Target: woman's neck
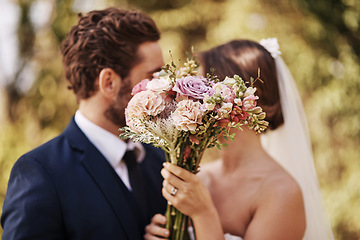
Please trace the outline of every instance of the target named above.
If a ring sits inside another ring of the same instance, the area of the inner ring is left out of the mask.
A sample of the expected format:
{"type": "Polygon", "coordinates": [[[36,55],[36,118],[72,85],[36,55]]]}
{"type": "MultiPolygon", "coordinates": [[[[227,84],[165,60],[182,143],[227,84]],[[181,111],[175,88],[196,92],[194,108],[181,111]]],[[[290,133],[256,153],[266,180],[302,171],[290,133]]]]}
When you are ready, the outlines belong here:
{"type": "Polygon", "coordinates": [[[247,166],[250,163],[252,163],[261,156],[265,154],[265,153],[261,145],[260,136],[259,134],[256,134],[245,126],[244,126],[242,131],[240,130],[231,130],[231,134],[235,132],[235,140],[233,141],[230,140],[226,142],[229,145],[222,150],[222,154],[223,170],[227,172],[232,172],[241,167],[247,166]]]}

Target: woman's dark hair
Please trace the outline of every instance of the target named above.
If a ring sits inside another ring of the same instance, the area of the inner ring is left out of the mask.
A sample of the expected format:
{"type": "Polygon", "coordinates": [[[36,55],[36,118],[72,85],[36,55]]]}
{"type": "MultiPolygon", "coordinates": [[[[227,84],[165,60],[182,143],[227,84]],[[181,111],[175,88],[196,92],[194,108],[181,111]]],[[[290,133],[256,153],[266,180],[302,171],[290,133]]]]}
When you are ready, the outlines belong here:
{"type": "Polygon", "coordinates": [[[216,74],[220,80],[224,80],[226,76],[231,77],[236,74],[240,76],[245,81],[249,81],[252,76],[255,80],[258,76],[258,69],[260,69],[260,79],[264,82],[256,81],[254,85],[257,88],[256,95],[259,96],[258,105],[262,107],[266,114],[266,119],[269,123],[269,128],[274,129],[281,125],[284,122],[282,113],[279,93],[277,76],[274,58],[271,55],[264,47],[254,41],[246,40],[235,40],[230,42],[208,50],[199,54],[199,59],[202,67],[206,73],[210,73],[210,68],[214,68],[216,74]]]}
{"type": "Polygon", "coordinates": [[[63,61],[66,77],[70,84],[69,88],[74,91],[78,99],[85,99],[90,97],[97,89],[95,82],[103,68],[111,68],[123,79],[128,75],[130,70],[141,60],[137,54],[138,46],[145,42],[159,40],[160,34],[155,24],[151,18],[145,14],[137,11],[132,11],[115,8],[106,8],[108,9],[97,11],[92,11],[84,16],[79,15],[80,19],[77,25],[73,26],[67,36],[63,41],[61,50],[63,57],[63,61]]]}

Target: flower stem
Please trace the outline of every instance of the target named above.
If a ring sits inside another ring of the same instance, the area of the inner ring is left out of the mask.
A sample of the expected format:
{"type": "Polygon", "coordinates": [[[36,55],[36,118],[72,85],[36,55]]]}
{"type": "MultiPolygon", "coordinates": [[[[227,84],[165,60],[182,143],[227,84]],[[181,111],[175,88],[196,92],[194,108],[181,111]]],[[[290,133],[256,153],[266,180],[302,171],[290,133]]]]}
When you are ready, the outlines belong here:
{"type": "Polygon", "coordinates": [[[167,207],[167,209],[165,215],[167,219],[166,226],[166,227],[170,232],[171,234],[172,230],[171,228],[173,224],[172,219],[171,213],[172,211],[173,206],[168,204],[167,207]]]}

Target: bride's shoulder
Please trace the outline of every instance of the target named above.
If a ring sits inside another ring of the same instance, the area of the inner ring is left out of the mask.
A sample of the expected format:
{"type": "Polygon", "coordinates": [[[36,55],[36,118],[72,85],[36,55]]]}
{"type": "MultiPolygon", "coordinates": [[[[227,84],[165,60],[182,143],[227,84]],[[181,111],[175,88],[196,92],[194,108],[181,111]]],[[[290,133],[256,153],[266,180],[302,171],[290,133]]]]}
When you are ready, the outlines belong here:
{"type": "Polygon", "coordinates": [[[266,183],[264,185],[265,193],[266,193],[279,198],[298,199],[302,199],[302,194],[301,189],[299,185],[289,173],[282,168],[280,166],[280,168],[272,172],[267,179],[266,183]],[[275,195],[273,194],[276,193],[275,195]]]}
{"type": "Polygon", "coordinates": [[[277,218],[284,226],[289,223],[285,220],[291,218],[294,224],[289,224],[289,230],[293,226],[298,226],[294,228],[302,230],[304,228],[305,218],[305,211],[303,197],[301,189],[298,183],[284,170],[281,171],[277,171],[270,175],[269,176],[268,180],[264,181],[261,191],[261,196],[258,203],[260,208],[258,208],[263,214],[272,215],[276,214],[277,218]]]}

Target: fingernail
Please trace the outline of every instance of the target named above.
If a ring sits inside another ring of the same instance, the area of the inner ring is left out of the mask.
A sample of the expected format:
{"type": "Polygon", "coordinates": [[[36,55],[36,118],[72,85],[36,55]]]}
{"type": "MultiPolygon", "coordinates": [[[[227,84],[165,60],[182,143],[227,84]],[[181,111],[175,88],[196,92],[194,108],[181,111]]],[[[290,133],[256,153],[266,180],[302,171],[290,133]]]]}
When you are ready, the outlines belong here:
{"type": "Polygon", "coordinates": [[[169,233],[169,231],[167,230],[165,230],[164,233],[167,237],[169,233]]]}
{"type": "Polygon", "coordinates": [[[165,216],[162,220],[162,223],[165,224],[166,223],[166,219],[165,216]]]}
{"type": "Polygon", "coordinates": [[[163,164],[164,168],[167,164],[167,162],[164,162],[163,164]]]}

